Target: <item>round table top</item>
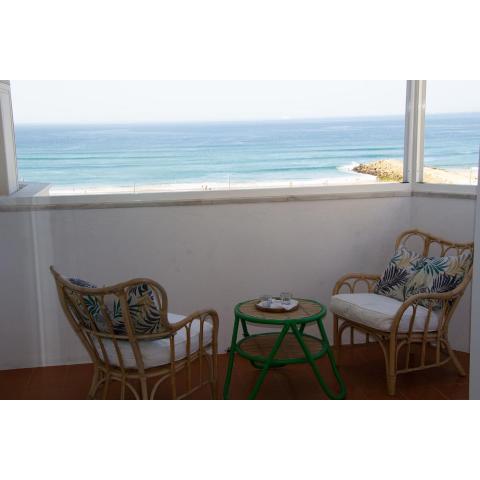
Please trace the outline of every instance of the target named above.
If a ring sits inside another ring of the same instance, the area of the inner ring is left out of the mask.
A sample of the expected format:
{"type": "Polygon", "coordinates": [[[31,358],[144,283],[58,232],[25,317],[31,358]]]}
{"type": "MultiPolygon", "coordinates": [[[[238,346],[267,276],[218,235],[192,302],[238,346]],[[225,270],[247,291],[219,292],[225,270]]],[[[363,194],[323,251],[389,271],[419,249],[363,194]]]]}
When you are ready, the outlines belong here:
{"type": "Polygon", "coordinates": [[[260,311],[256,308],[255,304],[259,302],[258,298],[238,304],[235,309],[236,314],[247,320],[259,323],[284,323],[287,321],[306,322],[320,319],[326,314],[326,307],[318,302],[308,299],[296,299],[299,303],[298,309],[288,312],[277,313],[260,311]]]}

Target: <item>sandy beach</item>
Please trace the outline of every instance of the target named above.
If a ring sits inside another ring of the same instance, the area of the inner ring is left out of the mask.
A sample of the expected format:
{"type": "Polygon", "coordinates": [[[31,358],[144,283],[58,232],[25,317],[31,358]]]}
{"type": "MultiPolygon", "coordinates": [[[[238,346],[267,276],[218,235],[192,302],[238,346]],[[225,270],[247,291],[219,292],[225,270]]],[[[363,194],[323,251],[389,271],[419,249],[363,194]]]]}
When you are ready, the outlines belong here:
{"type": "Polygon", "coordinates": [[[379,181],[375,176],[356,173],[352,171],[352,176],[345,179],[339,178],[322,178],[298,181],[245,182],[245,183],[240,182],[180,183],[120,186],[80,186],[76,187],[68,186],[64,187],[56,186],[50,188],[50,195],[57,195],[55,196],[67,195],[137,193],[174,192],[201,191],[226,191],[230,190],[257,189],[290,188],[328,186],[337,185],[354,185],[378,183],[379,181]]]}

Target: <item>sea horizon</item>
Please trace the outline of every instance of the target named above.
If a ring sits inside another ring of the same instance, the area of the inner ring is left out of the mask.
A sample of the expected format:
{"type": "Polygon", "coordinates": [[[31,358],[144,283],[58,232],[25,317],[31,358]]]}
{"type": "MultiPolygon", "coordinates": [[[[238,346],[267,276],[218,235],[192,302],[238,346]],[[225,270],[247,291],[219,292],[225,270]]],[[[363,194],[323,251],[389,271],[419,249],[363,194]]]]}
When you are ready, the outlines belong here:
{"type": "MultiPolygon", "coordinates": [[[[136,125],[171,125],[194,124],[212,124],[235,123],[253,123],[298,122],[341,120],[396,118],[406,119],[403,113],[397,114],[365,115],[318,116],[310,117],[273,117],[242,119],[193,120],[161,121],[162,120],[151,121],[108,121],[82,122],[71,122],[67,121],[57,122],[29,122],[15,121],[15,126],[53,126],[57,127],[84,126],[103,126],[108,125],[113,126],[136,125]]],[[[436,117],[443,116],[448,117],[480,115],[480,111],[466,112],[449,112],[431,113],[426,116],[430,117],[436,117]]]]}

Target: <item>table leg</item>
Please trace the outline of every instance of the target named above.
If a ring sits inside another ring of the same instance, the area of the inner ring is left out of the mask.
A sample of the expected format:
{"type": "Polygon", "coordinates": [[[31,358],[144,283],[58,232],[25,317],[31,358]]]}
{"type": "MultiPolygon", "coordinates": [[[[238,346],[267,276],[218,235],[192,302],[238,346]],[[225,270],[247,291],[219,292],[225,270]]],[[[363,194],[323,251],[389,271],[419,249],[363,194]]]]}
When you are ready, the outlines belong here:
{"type": "Polygon", "coordinates": [[[335,358],[330,346],[327,335],[324,328],[323,322],[320,320],[317,322],[323,343],[326,345],[327,353],[332,369],[338,384],[340,388],[340,392],[341,398],[344,398],[346,394],[346,387],[342,377],[339,372],[335,358]]]}
{"type": "Polygon", "coordinates": [[[229,391],[234,361],[235,356],[237,339],[239,324],[239,318],[235,317],[234,327],[232,335],[231,347],[230,348],[228,365],[224,387],[223,394],[224,399],[229,399],[229,391]]]}
{"type": "Polygon", "coordinates": [[[249,399],[255,399],[273,360],[277,352],[280,347],[283,340],[289,329],[288,325],[285,325],[281,331],[267,359],[264,364],[256,383],[252,391],[249,396],[249,399]]]}
{"type": "Polygon", "coordinates": [[[324,329],[318,321],[322,337],[322,342],[326,347],[327,354],[333,371],[338,384],[340,388],[340,392],[336,395],[329,388],[324,381],[312,356],[310,351],[304,342],[302,337],[296,325],[291,324],[291,329],[302,349],[308,362],[312,369],[318,382],[326,394],[331,399],[343,399],[346,393],[345,384],[339,374],[332,354],[329,346],[328,339],[326,338],[324,329]]]}
{"type": "Polygon", "coordinates": [[[241,319],[242,328],[243,336],[248,338],[249,334],[246,322],[244,319],[241,319]]]}

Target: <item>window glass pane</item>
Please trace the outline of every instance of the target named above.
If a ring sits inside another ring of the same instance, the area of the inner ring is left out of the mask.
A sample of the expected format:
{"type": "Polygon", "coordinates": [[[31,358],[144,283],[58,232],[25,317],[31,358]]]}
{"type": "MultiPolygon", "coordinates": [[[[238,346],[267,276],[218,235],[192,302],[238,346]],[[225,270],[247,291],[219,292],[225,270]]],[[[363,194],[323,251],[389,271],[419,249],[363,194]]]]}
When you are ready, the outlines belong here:
{"type": "Polygon", "coordinates": [[[480,81],[427,81],[424,151],[424,183],[477,184],[480,140],[480,81]]]}
{"type": "Polygon", "coordinates": [[[150,82],[102,81],[96,82],[12,82],[19,173],[20,181],[51,183],[51,193],[71,194],[86,193],[250,188],[369,183],[380,181],[401,181],[404,137],[405,81],[336,81],[150,82]]]}

